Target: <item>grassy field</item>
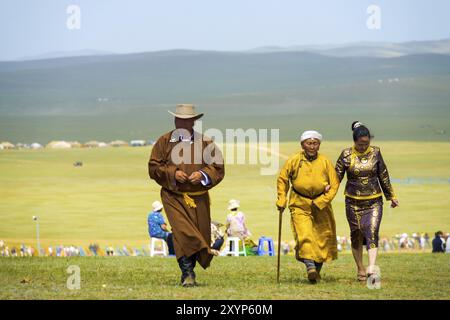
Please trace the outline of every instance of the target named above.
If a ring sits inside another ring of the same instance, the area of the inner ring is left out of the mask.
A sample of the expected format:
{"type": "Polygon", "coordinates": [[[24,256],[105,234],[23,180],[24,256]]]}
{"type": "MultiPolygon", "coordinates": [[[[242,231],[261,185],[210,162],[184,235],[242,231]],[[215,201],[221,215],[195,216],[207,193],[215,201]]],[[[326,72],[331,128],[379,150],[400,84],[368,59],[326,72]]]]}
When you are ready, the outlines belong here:
{"type": "MultiPolygon", "coordinates": [[[[41,241],[43,245],[87,245],[94,241],[102,245],[119,245],[142,246],[148,242],[146,219],[153,200],[159,199],[159,187],[147,176],[147,163],[151,147],[138,148],[120,148],[53,150],[4,150],[0,152],[0,235],[10,246],[22,244],[35,245],[35,225],[31,218],[34,214],[40,216],[41,241]],[[83,161],[83,167],[72,167],[74,161],[83,161]]],[[[398,233],[426,232],[432,233],[439,229],[446,231],[450,230],[449,210],[450,144],[443,142],[390,142],[378,141],[374,144],[381,147],[402,206],[392,211],[386,204],[381,230],[381,236],[392,236],[398,233]]],[[[247,223],[256,240],[261,235],[276,237],[277,227],[277,213],[274,207],[276,195],[276,176],[261,176],[259,165],[227,165],[225,180],[212,191],[212,218],[219,221],[225,221],[227,201],[231,198],[238,198],[247,217],[247,223]]],[[[342,187],[333,203],[337,225],[338,235],[348,235],[349,231],[344,212],[343,191],[342,187]]],[[[342,149],[350,144],[346,142],[324,142],[321,151],[335,161],[342,149]]],[[[280,148],[280,166],[285,161],[285,156],[297,151],[298,143],[281,143],[280,148]]],[[[282,239],[290,241],[292,237],[289,224],[289,216],[285,215],[282,239]]]]}
{"type": "Polygon", "coordinates": [[[210,269],[205,271],[198,267],[197,275],[200,286],[195,288],[183,288],[178,285],[179,273],[175,258],[108,257],[74,258],[0,258],[0,299],[239,299],[428,299],[450,299],[449,256],[444,254],[381,254],[378,261],[382,276],[380,289],[371,289],[355,280],[355,271],[351,254],[341,254],[338,260],[324,266],[322,281],[316,285],[310,285],[306,279],[304,267],[291,256],[282,257],[281,285],[275,283],[276,257],[220,257],[214,259],[210,269]],[[66,269],[72,264],[80,267],[80,290],[68,290],[66,283],[69,276],[66,269]]]}
{"type": "MultiPolygon", "coordinates": [[[[353,260],[350,254],[344,253],[334,262],[325,267],[323,281],[314,287],[305,280],[305,269],[291,256],[282,256],[282,285],[275,285],[275,269],[276,261],[274,257],[216,258],[209,271],[197,270],[201,287],[186,290],[178,286],[179,277],[177,264],[173,258],[123,257],[57,258],[0,258],[0,299],[266,299],[450,299],[449,255],[383,253],[379,256],[379,264],[382,270],[382,289],[370,290],[364,285],[356,282],[353,260]],[[66,288],[67,268],[71,265],[78,265],[81,271],[81,289],[73,291],[66,288]]],[[[40,216],[41,245],[86,245],[96,241],[103,249],[105,245],[142,247],[148,243],[146,217],[153,201],[159,198],[159,187],[147,177],[147,163],[151,147],[138,148],[120,148],[53,150],[5,150],[0,153],[0,235],[10,248],[22,244],[35,245],[35,225],[31,218],[34,214],[40,216]],[[83,161],[83,167],[72,167],[74,161],[83,161]]],[[[448,216],[450,183],[450,144],[443,142],[376,142],[382,149],[402,206],[395,210],[389,210],[386,204],[380,236],[390,236],[404,232],[433,232],[439,228],[447,232],[450,228],[448,216]]],[[[225,221],[227,201],[231,198],[238,198],[247,217],[247,223],[255,240],[262,235],[277,237],[277,213],[274,209],[276,176],[261,176],[259,165],[226,165],[226,179],[212,191],[212,218],[219,221],[225,221]]],[[[343,187],[333,204],[339,235],[349,235],[348,226],[344,214],[343,187]]],[[[324,142],[321,151],[335,161],[341,150],[349,142],[324,142]]],[[[298,143],[281,143],[280,148],[280,165],[284,163],[286,156],[298,150],[298,143]]],[[[283,225],[283,240],[292,241],[288,214],[283,225]]]]}

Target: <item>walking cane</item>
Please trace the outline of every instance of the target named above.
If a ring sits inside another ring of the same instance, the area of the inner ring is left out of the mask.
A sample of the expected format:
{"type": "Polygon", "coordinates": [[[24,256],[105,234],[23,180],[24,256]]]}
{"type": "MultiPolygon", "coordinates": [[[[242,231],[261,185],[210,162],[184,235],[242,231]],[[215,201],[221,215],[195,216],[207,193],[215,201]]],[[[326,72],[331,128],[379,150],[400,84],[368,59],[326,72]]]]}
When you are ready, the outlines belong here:
{"type": "Polygon", "coordinates": [[[282,217],[284,209],[283,207],[283,209],[279,209],[279,221],[278,240],[278,245],[277,268],[277,282],[279,285],[280,281],[280,262],[281,244],[281,239],[282,221],[282,217]]]}

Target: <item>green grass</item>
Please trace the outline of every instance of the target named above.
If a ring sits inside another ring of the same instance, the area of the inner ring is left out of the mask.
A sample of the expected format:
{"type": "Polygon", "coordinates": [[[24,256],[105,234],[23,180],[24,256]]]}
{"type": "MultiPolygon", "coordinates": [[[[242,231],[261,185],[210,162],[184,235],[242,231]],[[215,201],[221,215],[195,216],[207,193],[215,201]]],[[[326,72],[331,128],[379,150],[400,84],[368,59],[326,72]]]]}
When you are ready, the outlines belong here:
{"type": "MultiPolygon", "coordinates": [[[[139,257],[39,258],[0,258],[0,299],[260,299],[449,299],[449,255],[381,253],[378,262],[382,270],[382,289],[371,290],[355,281],[354,261],[349,253],[340,254],[338,260],[324,267],[322,283],[312,287],[306,280],[304,268],[291,256],[282,256],[282,285],[275,285],[275,271],[276,259],[272,257],[216,258],[208,271],[197,268],[200,287],[186,290],[178,286],[179,272],[175,259],[139,257]],[[81,269],[81,291],[70,291],[66,287],[68,265],[78,265],[81,269]]],[[[21,244],[35,245],[35,225],[30,216],[39,215],[42,245],[87,245],[95,240],[102,247],[109,245],[124,245],[140,247],[148,243],[146,217],[153,201],[159,198],[159,187],[147,177],[147,162],[151,148],[121,148],[54,150],[3,150],[0,155],[0,236],[10,247],[21,244]],[[84,162],[83,168],[74,168],[72,163],[79,160],[84,162]]],[[[393,142],[377,141],[376,145],[381,147],[392,177],[398,179],[405,179],[409,177],[431,179],[429,184],[394,184],[402,206],[391,211],[386,204],[381,230],[382,237],[404,232],[433,232],[439,229],[450,230],[448,215],[450,186],[447,181],[450,176],[450,144],[442,142],[393,142]]],[[[277,237],[277,213],[274,209],[276,176],[261,176],[259,165],[227,165],[225,180],[212,191],[212,218],[219,221],[225,221],[227,201],[231,198],[238,198],[247,217],[247,222],[255,240],[262,235],[277,237]]],[[[338,235],[348,235],[349,231],[344,212],[342,189],[333,203],[338,235]]],[[[321,151],[335,161],[343,147],[349,146],[349,142],[324,142],[321,151]]],[[[298,142],[280,144],[280,154],[289,155],[298,150],[298,142]]],[[[284,217],[283,240],[292,240],[288,214],[284,217]]]]}
{"type": "MultiPolygon", "coordinates": [[[[148,243],[146,219],[153,200],[159,199],[159,186],[147,176],[147,163],[151,148],[134,148],[77,149],[67,150],[4,150],[0,152],[0,238],[6,241],[9,246],[22,244],[35,245],[35,225],[31,218],[34,214],[40,216],[41,241],[43,245],[86,245],[95,241],[103,247],[107,245],[125,245],[142,247],[148,243]],[[78,160],[84,161],[83,167],[77,169],[71,165],[78,160]]],[[[401,206],[393,211],[386,204],[381,229],[381,236],[392,236],[398,233],[426,232],[432,233],[439,229],[446,231],[450,230],[450,221],[448,217],[450,183],[450,144],[442,142],[390,142],[378,141],[374,144],[381,147],[392,178],[405,179],[409,177],[437,179],[437,183],[423,184],[394,184],[401,206]]],[[[247,223],[256,240],[261,235],[276,237],[278,217],[274,206],[276,195],[276,176],[261,176],[259,165],[227,165],[225,180],[212,191],[212,219],[225,222],[227,201],[232,198],[241,199],[241,208],[247,217],[247,223]]],[[[338,235],[348,235],[349,231],[344,210],[343,185],[333,203],[338,235]]],[[[324,141],[321,151],[335,161],[341,151],[350,142],[330,142],[324,141]]],[[[298,150],[298,144],[293,142],[280,144],[280,153],[289,155],[298,150]]],[[[282,239],[290,241],[292,236],[289,224],[289,216],[285,214],[282,239]]],[[[285,161],[280,158],[280,165],[285,161]]]]}
{"type": "Polygon", "coordinates": [[[323,280],[316,285],[310,285],[305,276],[305,268],[291,256],[282,256],[281,285],[275,283],[276,267],[276,257],[220,257],[214,259],[210,268],[206,270],[196,269],[200,286],[195,288],[183,288],[179,286],[179,270],[174,258],[109,257],[73,258],[0,258],[0,299],[363,299],[450,299],[449,256],[444,254],[381,254],[378,261],[382,274],[381,289],[371,289],[355,280],[355,271],[353,259],[350,254],[341,254],[338,260],[325,265],[323,271],[323,280]],[[71,265],[80,266],[81,286],[80,290],[69,290],[66,285],[69,275],[66,269],[71,265]]]}

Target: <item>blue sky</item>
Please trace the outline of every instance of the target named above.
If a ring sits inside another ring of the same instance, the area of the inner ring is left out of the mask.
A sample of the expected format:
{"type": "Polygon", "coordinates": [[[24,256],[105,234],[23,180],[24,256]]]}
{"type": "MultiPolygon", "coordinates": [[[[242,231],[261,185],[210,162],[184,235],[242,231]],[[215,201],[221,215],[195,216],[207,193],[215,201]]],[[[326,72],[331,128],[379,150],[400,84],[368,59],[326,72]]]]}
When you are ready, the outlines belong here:
{"type": "Polygon", "coordinates": [[[125,0],[40,0],[36,1],[16,0],[2,0],[0,4],[0,60],[7,60],[57,51],[69,51],[87,49],[103,50],[120,53],[150,51],[183,48],[187,49],[242,50],[271,45],[282,46],[321,44],[334,44],[364,41],[379,41],[398,42],[450,38],[450,0],[421,1],[417,0],[328,0],[324,1],[278,0],[125,0]],[[72,4],[78,5],[81,10],[81,30],[69,30],[66,26],[67,15],[66,8],[72,4]],[[367,15],[366,10],[373,3],[381,8],[381,30],[369,30],[366,26],[367,15]]]}

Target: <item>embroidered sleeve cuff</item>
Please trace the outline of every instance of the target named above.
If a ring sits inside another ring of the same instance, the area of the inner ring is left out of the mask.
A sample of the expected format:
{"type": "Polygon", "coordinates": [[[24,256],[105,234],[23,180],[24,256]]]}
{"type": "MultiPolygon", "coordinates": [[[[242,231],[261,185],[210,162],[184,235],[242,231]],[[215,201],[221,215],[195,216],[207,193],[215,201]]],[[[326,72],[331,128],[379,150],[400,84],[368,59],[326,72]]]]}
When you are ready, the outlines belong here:
{"type": "Polygon", "coordinates": [[[200,170],[199,172],[203,175],[203,179],[201,180],[201,184],[204,186],[208,186],[211,182],[211,181],[208,175],[202,171],[200,170]]]}

